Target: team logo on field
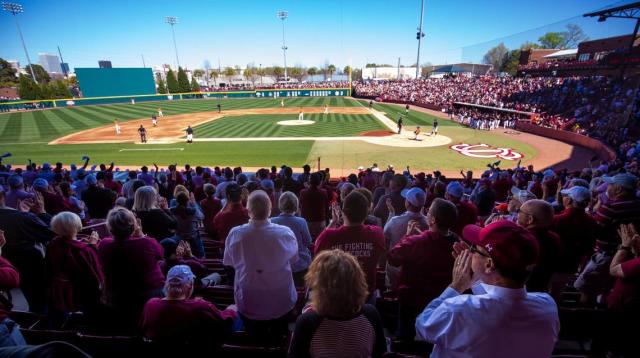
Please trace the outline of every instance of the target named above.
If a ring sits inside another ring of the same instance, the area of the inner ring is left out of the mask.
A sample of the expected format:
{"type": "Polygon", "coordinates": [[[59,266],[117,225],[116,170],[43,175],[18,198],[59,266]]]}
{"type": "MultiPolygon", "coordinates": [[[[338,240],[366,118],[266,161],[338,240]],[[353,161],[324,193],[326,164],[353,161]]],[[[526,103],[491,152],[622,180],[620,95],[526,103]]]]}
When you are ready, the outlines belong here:
{"type": "Polygon", "coordinates": [[[462,143],[464,144],[459,144],[450,146],[451,149],[460,153],[466,156],[478,158],[499,158],[505,160],[517,160],[523,158],[523,154],[516,152],[509,148],[492,148],[490,145],[484,144],[471,145],[462,143]]]}

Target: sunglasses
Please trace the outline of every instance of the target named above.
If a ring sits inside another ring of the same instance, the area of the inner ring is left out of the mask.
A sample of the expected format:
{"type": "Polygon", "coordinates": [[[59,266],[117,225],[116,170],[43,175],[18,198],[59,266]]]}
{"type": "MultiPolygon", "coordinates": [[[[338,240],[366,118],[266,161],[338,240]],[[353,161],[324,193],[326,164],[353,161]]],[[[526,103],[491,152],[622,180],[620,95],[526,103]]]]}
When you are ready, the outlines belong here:
{"type": "Polygon", "coordinates": [[[469,248],[470,252],[479,254],[479,255],[487,258],[491,258],[491,256],[480,251],[476,245],[474,245],[469,248]]]}

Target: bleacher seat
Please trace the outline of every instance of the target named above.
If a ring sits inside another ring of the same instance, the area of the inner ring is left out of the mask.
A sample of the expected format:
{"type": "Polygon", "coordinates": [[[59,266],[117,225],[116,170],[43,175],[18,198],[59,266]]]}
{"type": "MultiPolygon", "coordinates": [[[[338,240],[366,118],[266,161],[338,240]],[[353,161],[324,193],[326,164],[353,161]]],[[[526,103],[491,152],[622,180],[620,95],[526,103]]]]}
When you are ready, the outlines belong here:
{"type": "Polygon", "coordinates": [[[214,303],[218,308],[223,309],[235,302],[234,295],[234,289],[232,286],[224,285],[219,285],[217,286],[204,288],[199,291],[197,295],[201,297],[205,300],[214,303]]]}

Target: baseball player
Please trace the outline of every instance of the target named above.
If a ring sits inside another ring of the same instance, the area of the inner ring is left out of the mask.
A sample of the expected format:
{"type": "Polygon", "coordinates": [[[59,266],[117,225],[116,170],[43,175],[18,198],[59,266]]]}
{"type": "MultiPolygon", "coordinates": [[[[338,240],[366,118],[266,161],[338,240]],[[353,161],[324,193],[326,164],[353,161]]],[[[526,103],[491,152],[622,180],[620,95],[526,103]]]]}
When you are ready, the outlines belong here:
{"type": "Polygon", "coordinates": [[[284,101],[285,100],[281,99],[281,106],[283,109],[284,105],[284,101]]]}
{"type": "Polygon", "coordinates": [[[141,143],[145,143],[147,142],[146,135],[146,129],[142,126],[144,125],[140,125],[139,129],[138,130],[140,137],[141,143]]]}
{"type": "Polygon", "coordinates": [[[133,97],[131,100],[131,104],[134,105],[135,105],[135,100],[133,97]]]}
{"type": "Polygon", "coordinates": [[[416,130],[414,132],[415,136],[414,140],[418,141],[419,140],[418,137],[421,132],[421,130],[420,126],[417,126],[416,130]]]}
{"type": "Polygon", "coordinates": [[[193,143],[193,130],[189,125],[187,129],[185,130],[187,135],[187,143],[193,143]]]}
{"type": "Polygon", "coordinates": [[[328,106],[326,103],[324,106],[324,114],[328,114],[329,112],[328,106]]]}
{"type": "Polygon", "coordinates": [[[221,113],[221,104],[218,103],[217,106],[218,113],[221,113]]]}
{"type": "Polygon", "coordinates": [[[121,128],[119,124],[117,119],[115,119],[114,122],[115,129],[116,135],[122,134],[121,133],[121,128]]]}
{"type": "Polygon", "coordinates": [[[158,111],[158,115],[159,117],[163,117],[163,113],[161,108],[159,106],[158,111]]]}
{"type": "Polygon", "coordinates": [[[403,124],[403,117],[401,114],[397,122],[398,132],[398,134],[401,134],[401,132],[403,124]]]}
{"type": "Polygon", "coordinates": [[[298,119],[299,120],[301,121],[304,120],[304,114],[302,110],[303,109],[300,109],[298,119]]]}
{"type": "Polygon", "coordinates": [[[410,107],[408,104],[407,104],[405,108],[405,115],[408,115],[410,107]]]}
{"type": "Polygon", "coordinates": [[[152,115],[152,118],[151,116],[153,127],[156,127],[157,125],[157,117],[156,115],[152,115]]]}
{"type": "Polygon", "coordinates": [[[438,120],[436,119],[434,119],[433,126],[432,130],[431,135],[433,135],[437,136],[438,130],[438,120]]]}

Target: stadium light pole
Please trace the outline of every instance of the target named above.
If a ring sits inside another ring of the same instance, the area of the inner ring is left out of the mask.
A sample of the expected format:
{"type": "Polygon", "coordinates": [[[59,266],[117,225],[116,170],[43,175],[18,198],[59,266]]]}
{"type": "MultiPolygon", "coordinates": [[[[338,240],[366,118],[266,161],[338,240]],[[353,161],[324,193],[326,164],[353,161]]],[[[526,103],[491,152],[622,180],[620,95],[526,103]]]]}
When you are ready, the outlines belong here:
{"type": "Polygon", "coordinates": [[[417,57],[416,70],[416,79],[420,78],[419,77],[420,65],[420,55],[421,39],[425,36],[423,32],[422,31],[423,24],[424,6],[424,0],[422,0],[421,3],[421,8],[420,21],[417,34],[416,33],[416,37],[418,41],[417,57]]]}
{"type": "Polygon", "coordinates": [[[172,30],[172,34],[175,52],[177,65],[179,70],[180,66],[178,52],[175,37],[174,25],[178,23],[178,18],[176,17],[170,16],[166,16],[165,18],[165,22],[169,24],[170,24],[172,30]]]}
{"type": "Polygon", "coordinates": [[[25,54],[26,55],[30,71],[30,72],[35,83],[38,83],[30,59],[19,24],[16,15],[23,12],[23,8],[21,4],[14,3],[10,3],[2,2],[2,9],[6,11],[11,12],[14,16],[17,28],[25,54]]]}
{"type": "Polygon", "coordinates": [[[277,12],[277,14],[278,18],[282,20],[283,45],[282,47],[284,60],[284,77],[286,82],[288,79],[287,69],[286,58],[286,52],[287,48],[285,42],[285,29],[284,22],[288,17],[288,12],[284,10],[281,10],[277,12]]]}

